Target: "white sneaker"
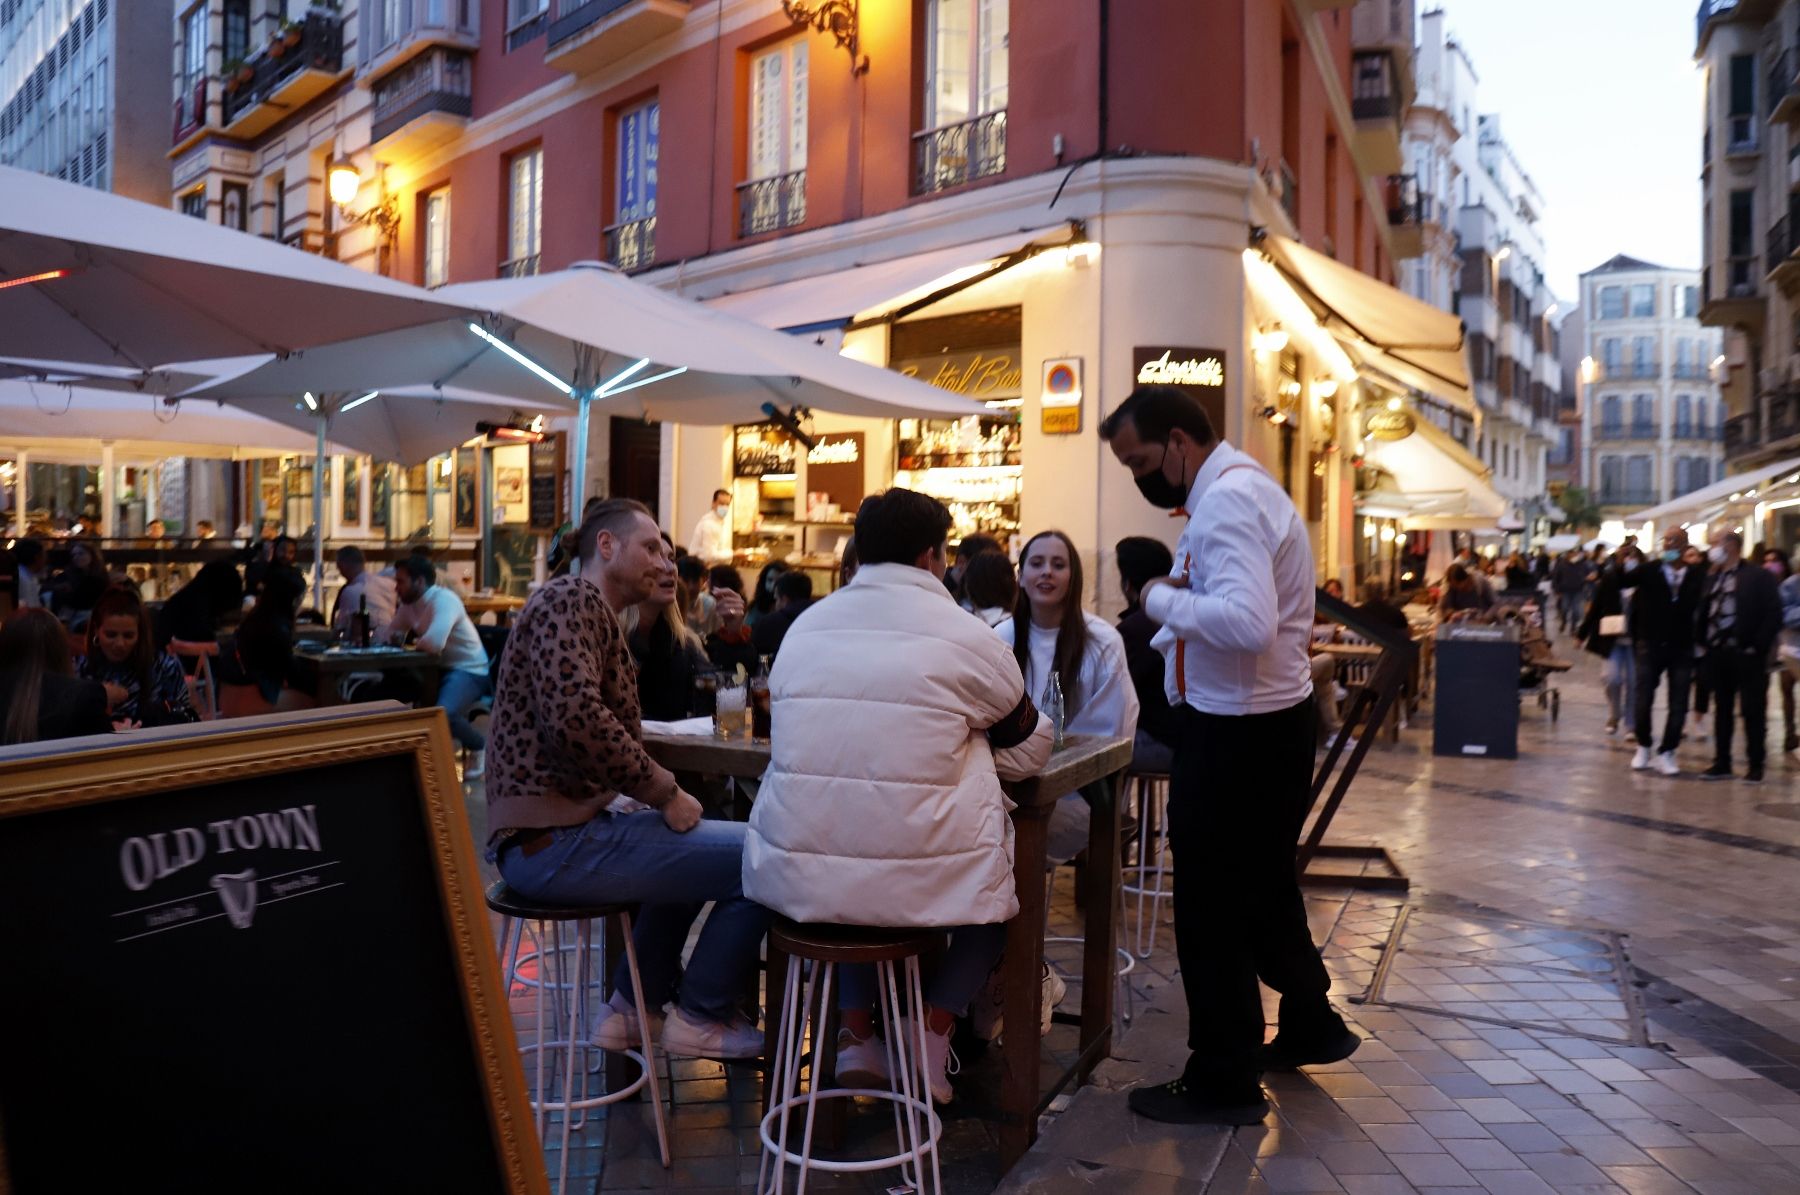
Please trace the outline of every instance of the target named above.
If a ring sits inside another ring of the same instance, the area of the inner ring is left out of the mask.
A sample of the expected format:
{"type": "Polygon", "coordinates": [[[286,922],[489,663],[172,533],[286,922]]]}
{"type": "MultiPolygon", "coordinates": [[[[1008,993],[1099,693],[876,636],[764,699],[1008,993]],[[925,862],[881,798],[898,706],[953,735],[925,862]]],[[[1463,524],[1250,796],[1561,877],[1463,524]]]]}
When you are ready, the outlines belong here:
{"type": "Polygon", "coordinates": [[[1640,771],[1649,770],[1652,766],[1652,753],[1648,747],[1640,746],[1635,753],[1631,765],[1632,769],[1640,771]]]}
{"type": "Polygon", "coordinates": [[[763,1056],[764,1038],[762,1030],[740,1017],[727,1024],[693,1018],[677,1005],[666,1018],[661,1040],[662,1047],[666,1053],[675,1056],[724,1060],[757,1058],[763,1056]]]}
{"type": "Polygon", "coordinates": [[[1664,776],[1675,776],[1681,774],[1681,770],[1673,752],[1663,752],[1655,758],[1655,769],[1664,776]]]}
{"type": "MultiPolygon", "coordinates": [[[[603,1018],[594,1029],[593,1043],[601,1049],[617,1051],[642,1048],[643,1041],[641,1019],[638,1012],[621,990],[615,993],[602,1008],[603,1018]]],[[[665,1018],[659,1013],[651,1013],[648,1019],[652,1036],[660,1036],[665,1018]]]]}
{"type": "Polygon", "coordinates": [[[839,1030],[836,1073],[838,1086],[844,1088],[887,1089],[892,1084],[886,1049],[881,1040],[872,1034],[868,1039],[858,1039],[848,1030],[839,1030]]]}
{"type": "MultiPolygon", "coordinates": [[[[950,1033],[936,1034],[926,1024],[923,1034],[925,1046],[924,1072],[928,1079],[933,1101],[940,1105],[948,1105],[955,1096],[949,1077],[960,1071],[960,1063],[951,1047],[950,1033]]],[[[901,1030],[905,1035],[909,1048],[916,1051],[919,1030],[912,1018],[902,1018],[901,1030]]]]}
{"type": "Polygon", "coordinates": [[[463,780],[473,780],[485,775],[485,748],[471,753],[470,760],[463,773],[463,780]]]}
{"type": "Polygon", "coordinates": [[[1041,1013],[1040,1036],[1047,1036],[1051,1029],[1054,1011],[1067,994],[1067,985],[1061,976],[1049,964],[1045,962],[1041,981],[1042,991],[1041,997],[1042,1003],[1041,1013]]]}

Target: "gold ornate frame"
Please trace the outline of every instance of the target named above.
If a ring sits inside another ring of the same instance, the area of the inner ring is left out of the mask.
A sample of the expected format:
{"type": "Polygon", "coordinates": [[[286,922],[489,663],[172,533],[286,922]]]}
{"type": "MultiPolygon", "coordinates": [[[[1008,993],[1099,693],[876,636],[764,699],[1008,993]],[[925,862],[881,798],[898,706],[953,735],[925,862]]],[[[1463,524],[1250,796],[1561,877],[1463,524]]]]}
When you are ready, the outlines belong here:
{"type": "MultiPolygon", "coordinates": [[[[548,1184],[527,1099],[523,1073],[479,881],[477,858],[463,809],[447,722],[441,709],[355,712],[356,706],[339,716],[272,716],[215,724],[220,729],[0,762],[0,833],[7,818],[147,795],[209,783],[271,775],[383,756],[411,755],[429,838],[436,848],[439,898],[459,969],[466,1022],[485,1084],[490,1127],[509,1195],[548,1195],[548,1184]]],[[[11,1193],[10,1172],[0,1137],[0,1195],[11,1193]]]]}

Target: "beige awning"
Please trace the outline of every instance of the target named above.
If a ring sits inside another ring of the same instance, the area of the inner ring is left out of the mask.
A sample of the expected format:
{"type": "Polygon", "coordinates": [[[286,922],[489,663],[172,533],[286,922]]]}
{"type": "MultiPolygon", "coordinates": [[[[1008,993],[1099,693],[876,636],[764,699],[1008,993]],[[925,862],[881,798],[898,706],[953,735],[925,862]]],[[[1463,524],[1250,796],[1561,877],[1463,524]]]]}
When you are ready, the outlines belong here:
{"type": "Polygon", "coordinates": [[[1474,417],[1478,415],[1468,372],[1464,327],[1460,319],[1290,239],[1267,233],[1259,244],[1312,309],[1322,325],[1336,336],[1357,365],[1405,388],[1416,389],[1474,417]]]}
{"type": "Polygon", "coordinates": [[[1358,497],[1357,508],[1363,514],[1401,518],[1404,530],[1481,530],[1495,527],[1508,510],[1506,501],[1489,485],[1490,470],[1445,432],[1421,418],[1413,434],[1399,441],[1371,441],[1363,452],[1367,462],[1381,468],[1392,480],[1392,485],[1358,497]]]}
{"type": "Polygon", "coordinates": [[[937,285],[951,285],[1005,259],[1028,246],[1054,238],[1058,244],[1070,239],[1067,222],[892,259],[861,264],[832,272],[706,299],[705,305],[771,328],[796,331],[815,331],[847,324],[856,316],[888,306],[937,285]]]}

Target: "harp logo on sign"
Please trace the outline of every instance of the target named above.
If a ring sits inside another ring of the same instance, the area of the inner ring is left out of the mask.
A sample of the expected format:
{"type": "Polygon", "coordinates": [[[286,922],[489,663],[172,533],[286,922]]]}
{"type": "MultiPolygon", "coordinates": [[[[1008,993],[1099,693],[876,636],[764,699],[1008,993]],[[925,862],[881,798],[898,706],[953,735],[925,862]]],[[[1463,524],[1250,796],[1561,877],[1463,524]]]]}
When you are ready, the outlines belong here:
{"type": "Polygon", "coordinates": [[[316,856],[324,852],[315,806],[307,805],[234,817],[127,838],[119,848],[119,870],[124,887],[146,902],[113,914],[122,942],[222,919],[237,931],[251,928],[259,907],[343,886],[328,879],[337,860],[307,859],[296,868],[294,854],[316,856]],[[211,860],[232,870],[216,870],[201,891],[181,876],[211,860]],[[164,885],[180,891],[157,901],[164,885]]]}

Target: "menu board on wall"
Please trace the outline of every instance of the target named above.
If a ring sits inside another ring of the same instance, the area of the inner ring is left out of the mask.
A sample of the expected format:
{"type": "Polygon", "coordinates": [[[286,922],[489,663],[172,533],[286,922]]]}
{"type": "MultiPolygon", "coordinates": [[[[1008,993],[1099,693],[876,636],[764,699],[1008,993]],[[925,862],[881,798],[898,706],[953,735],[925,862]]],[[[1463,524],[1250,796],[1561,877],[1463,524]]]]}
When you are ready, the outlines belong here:
{"type": "Polygon", "coordinates": [[[530,445],[528,490],[529,496],[529,526],[534,531],[553,534],[566,520],[563,493],[564,458],[565,448],[564,433],[556,431],[541,441],[530,445]]]}
{"type": "Polygon", "coordinates": [[[858,432],[821,434],[807,456],[807,486],[809,493],[825,493],[830,503],[839,507],[842,512],[855,513],[865,496],[864,433],[858,432]]]}

